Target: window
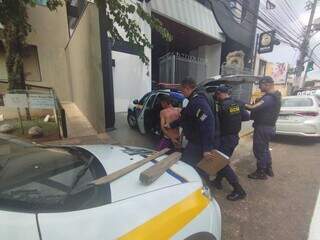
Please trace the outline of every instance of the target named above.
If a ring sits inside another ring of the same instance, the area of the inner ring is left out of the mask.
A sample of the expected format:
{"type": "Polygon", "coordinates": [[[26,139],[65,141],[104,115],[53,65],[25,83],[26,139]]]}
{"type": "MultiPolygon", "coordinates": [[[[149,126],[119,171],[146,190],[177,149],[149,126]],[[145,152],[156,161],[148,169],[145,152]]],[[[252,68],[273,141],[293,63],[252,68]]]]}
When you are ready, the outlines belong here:
{"type": "MultiPolygon", "coordinates": [[[[38,51],[37,47],[32,45],[28,45],[23,51],[23,63],[25,80],[28,81],[38,82],[42,81],[42,78],[40,69],[40,65],[38,55],[38,51]]],[[[1,45],[0,48],[0,80],[5,81],[7,81],[8,77],[7,72],[5,61],[5,56],[4,49],[1,48],[1,45]]]]}
{"type": "Polygon", "coordinates": [[[258,75],[261,76],[265,76],[267,63],[266,61],[260,60],[259,63],[259,70],[258,75]]]}
{"type": "Polygon", "coordinates": [[[152,93],[148,93],[146,94],[140,99],[139,104],[140,105],[144,105],[146,101],[150,95],[152,93]]]}
{"type": "Polygon", "coordinates": [[[242,23],[244,20],[246,16],[248,5],[248,1],[246,0],[229,0],[229,6],[231,11],[234,18],[238,23],[242,23]]]}
{"type": "Polygon", "coordinates": [[[39,6],[40,5],[46,6],[48,1],[49,0],[36,0],[36,2],[39,6]]]}
{"type": "Polygon", "coordinates": [[[6,60],[5,55],[4,48],[1,47],[1,42],[0,44],[0,81],[7,81],[8,78],[6,66],[6,60]]]}
{"type": "Polygon", "coordinates": [[[310,98],[287,98],[282,100],[282,107],[310,107],[314,105],[314,103],[312,99],[310,98]]]}
{"type": "Polygon", "coordinates": [[[153,106],[154,100],[155,102],[156,94],[153,94],[149,99],[147,103],[147,107],[146,105],[147,109],[151,109],[153,106]]]}
{"type": "Polygon", "coordinates": [[[24,73],[26,81],[32,81],[39,82],[42,80],[41,76],[39,60],[38,55],[38,51],[36,46],[30,45],[24,49],[23,59],[24,67],[24,73]]]}

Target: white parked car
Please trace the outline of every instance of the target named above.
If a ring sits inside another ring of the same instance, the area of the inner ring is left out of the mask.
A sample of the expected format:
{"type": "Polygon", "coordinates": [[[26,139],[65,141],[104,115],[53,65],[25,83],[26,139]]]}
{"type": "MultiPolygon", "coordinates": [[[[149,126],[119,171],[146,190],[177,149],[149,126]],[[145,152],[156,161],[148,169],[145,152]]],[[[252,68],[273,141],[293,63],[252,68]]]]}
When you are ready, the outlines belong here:
{"type": "Polygon", "coordinates": [[[291,96],[287,97],[283,97],[282,102],[281,110],[276,126],[276,130],[277,134],[282,135],[292,135],[299,136],[316,137],[320,137],[320,100],[318,96],[291,96]]]}
{"type": "Polygon", "coordinates": [[[92,187],[88,184],[94,180],[123,168],[144,158],[152,152],[147,149],[106,145],[80,146],[76,147],[64,146],[60,147],[38,146],[18,142],[14,139],[4,139],[0,137],[0,233],[1,239],[19,240],[54,240],[75,239],[79,240],[124,239],[136,240],[151,239],[182,239],[221,240],[221,216],[218,204],[203,185],[199,176],[193,168],[183,162],[179,162],[166,171],[159,179],[147,186],[140,183],[139,176],[141,171],[151,166],[165,156],[160,157],[154,161],[146,164],[139,168],[108,184],[92,187]]]}

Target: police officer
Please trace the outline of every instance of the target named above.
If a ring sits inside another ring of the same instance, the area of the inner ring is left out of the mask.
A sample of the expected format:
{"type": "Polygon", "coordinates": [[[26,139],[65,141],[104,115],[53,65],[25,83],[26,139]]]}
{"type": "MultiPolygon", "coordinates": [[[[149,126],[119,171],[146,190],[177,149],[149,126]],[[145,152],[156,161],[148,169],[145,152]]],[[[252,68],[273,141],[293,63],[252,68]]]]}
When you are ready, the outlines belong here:
{"type": "Polygon", "coordinates": [[[213,112],[211,107],[206,96],[202,93],[196,89],[196,82],[191,78],[187,78],[182,81],[181,85],[181,89],[184,96],[188,98],[189,102],[187,106],[182,110],[180,119],[172,123],[167,127],[175,128],[180,125],[183,129],[183,133],[188,141],[188,143],[182,154],[182,159],[186,162],[192,166],[204,177],[208,180],[208,176],[202,171],[196,167],[199,161],[205,156],[213,149],[217,147],[215,140],[215,120],[213,112]]]}
{"type": "Polygon", "coordinates": [[[269,148],[269,143],[271,139],[275,136],[275,125],[280,111],[281,105],[281,93],[274,90],[274,80],[270,77],[267,76],[260,79],[259,84],[260,91],[266,94],[254,105],[246,104],[246,108],[251,111],[251,119],[254,120],[253,127],[254,127],[253,144],[253,151],[255,156],[257,160],[257,170],[254,172],[248,175],[249,178],[254,179],[259,179],[263,180],[267,179],[267,176],[273,177],[274,175],[272,168],[272,161],[271,154],[269,148]]]}
{"type": "MultiPolygon", "coordinates": [[[[231,98],[231,88],[225,85],[220,85],[217,89],[215,95],[220,104],[219,112],[220,128],[220,145],[218,150],[225,154],[229,157],[231,157],[233,153],[239,142],[239,133],[241,129],[241,125],[242,121],[249,121],[250,117],[249,113],[245,110],[244,105],[237,101],[231,98]]],[[[227,199],[231,201],[236,201],[242,199],[246,197],[246,193],[242,187],[239,183],[237,176],[229,164],[227,166],[220,170],[217,175],[215,180],[213,182],[214,186],[218,189],[222,189],[221,181],[225,177],[229,183],[233,188],[232,193],[227,196],[227,199]]]]}

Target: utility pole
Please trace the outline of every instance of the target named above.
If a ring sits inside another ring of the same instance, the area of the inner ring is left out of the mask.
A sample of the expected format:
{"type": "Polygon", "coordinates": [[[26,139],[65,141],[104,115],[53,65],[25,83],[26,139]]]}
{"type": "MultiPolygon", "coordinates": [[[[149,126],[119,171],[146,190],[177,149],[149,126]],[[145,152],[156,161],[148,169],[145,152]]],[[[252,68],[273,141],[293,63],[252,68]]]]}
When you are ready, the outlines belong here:
{"type": "MultiPolygon", "coordinates": [[[[310,61],[312,58],[313,53],[316,48],[320,46],[320,41],[319,43],[315,45],[311,51],[310,55],[309,56],[310,61]]],[[[305,82],[307,77],[308,71],[308,70],[307,68],[304,74],[302,85],[304,85],[305,82]]]]}
{"type": "Polygon", "coordinates": [[[318,0],[313,0],[313,3],[309,3],[313,5],[311,5],[311,11],[310,15],[309,20],[304,38],[302,43],[300,47],[300,55],[296,65],[296,76],[294,82],[294,87],[298,88],[299,87],[303,87],[303,79],[301,79],[302,74],[304,70],[305,59],[308,54],[308,50],[312,29],[314,18],[315,12],[317,5],[318,0]]]}

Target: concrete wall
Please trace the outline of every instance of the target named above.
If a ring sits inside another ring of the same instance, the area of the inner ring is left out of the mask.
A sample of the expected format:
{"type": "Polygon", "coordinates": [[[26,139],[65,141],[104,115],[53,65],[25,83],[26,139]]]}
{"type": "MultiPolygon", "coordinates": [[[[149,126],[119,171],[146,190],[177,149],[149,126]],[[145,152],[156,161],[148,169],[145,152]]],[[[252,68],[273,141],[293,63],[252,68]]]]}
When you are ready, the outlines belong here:
{"type": "Polygon", "coordinates": [[[56,91],[60,100],[63,101],[71,101],[71,87],[68,80],[68,72],[66,59],[65,48],[69,40],[66,6],[60,7],[56,11],[50,12],[46,6],[37,5],[37,6],[28,10],[29,20],[33,30],[29,35],[26,43],[37,46],[40,69],[42,80],[41,82],[29,82],[40,86],[53,87],[56,91]]]}
{"type": "Polygon", "coordinates": [[[94,4],[89,4],[82,17],[66,49],[67,61],[69,72],[69,78],[71,81],[72,100],[88,119],[95,129],[99,132],[103,132],[105,128],[104,93],[103,92],[103,80],[101,66],[100,34],[99,27],[98,10],[94,4]]]}
{"type": "MultiPolygon", "coordinates": [[[[130,101],[141,97],[148,92],[151,91],[151,49],[145,48],[144,50],[150,61],[149,66],[144,65],[137,55],[129,54],[121,52],[113,51],[112,53],[112,57],[115,61],[115,66],[113,69],[114,89],[115,103],[115,112],[126,112],[130,101]]],[[[151,42],[151,30],[150,26],[136,15],[132,15],[132,18],[136,20],[140,27],[142,33],[148,37],[151,42]]],[[[146,11],[151,13],[151,5],[144,3],[142,5],[146,11]]],[[[125,32],[119,28],[119,31],[125,39],[125,32]]],[[[129,0],[126,1],[130,2],[129,0]]]]}
{"type": "Polygon", "coordinates": [[[207,76],[208,78],[214,76],[219,75],[220,71],[221,53],[221,43],[218,44],[210,45],[204,47],[205,49],[205,53],[204,57],[207,61],[207,76]]]}
{"type": "Polygon", "coordinates": [[[207,68],[206,71],[206,77],[208,78],[214,76],[219,75],[220,71],[221,53],[221,48],[222,44],[221,43],[217,43],[217,44],[201,46],[198,48],[190,52],[190,55],[193,56],[203,59],[206,61],[207,68]]]}
{"type": "Polygon", "coordinates": [[[124,53],[118,52],[113,51],[112,56],[115,61],[115,67],[113,68],[114,84],[115,108],[115,112],[125,112],[127,111],[130,100],[137,99],[141,97],[148,92],[151,91],[151,81],[150,76],[145,80],[144,68],[147,66],[144,66],[138,56],[124,53]]]}

